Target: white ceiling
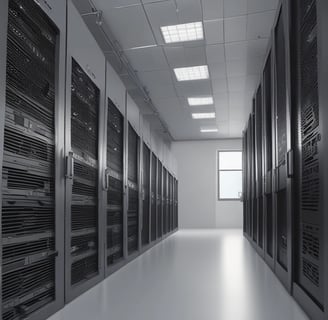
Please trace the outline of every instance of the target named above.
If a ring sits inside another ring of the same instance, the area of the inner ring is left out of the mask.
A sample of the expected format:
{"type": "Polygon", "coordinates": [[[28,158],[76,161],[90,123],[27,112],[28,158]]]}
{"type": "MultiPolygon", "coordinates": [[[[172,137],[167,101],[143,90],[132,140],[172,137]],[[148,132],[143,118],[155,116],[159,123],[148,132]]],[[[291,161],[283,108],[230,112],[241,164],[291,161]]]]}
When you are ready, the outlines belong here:
{"type": "Polygon", "coordinates": [[[97,9],[103,11],[104,20],[132,65],[141,81],[146,88],[161,117],[167,124],[170,132],[174,139],[179,140],[240,137],[250,110],[252,95],[256,88],[265,56],[268,39],[273,23],[278,0],[92,0],[97,9]],[[167,45],[163,41],[160,26],[192,22],[203,21],[204,26],[205,40],[167,45]],[[199,65],[208,64],[210,73],[210,80],[183,82],[177,82],[173,72],[173,68],[199,65]],[[215,106],[191,107],[187,105],[187,96],[202,96],[214,95],[215,106]],[[191,111],[215,111],[217,116],[215,120],[192,120],[191,111]],[[200,126],[218,126],[219,133],[200,133],[200,126]]]}

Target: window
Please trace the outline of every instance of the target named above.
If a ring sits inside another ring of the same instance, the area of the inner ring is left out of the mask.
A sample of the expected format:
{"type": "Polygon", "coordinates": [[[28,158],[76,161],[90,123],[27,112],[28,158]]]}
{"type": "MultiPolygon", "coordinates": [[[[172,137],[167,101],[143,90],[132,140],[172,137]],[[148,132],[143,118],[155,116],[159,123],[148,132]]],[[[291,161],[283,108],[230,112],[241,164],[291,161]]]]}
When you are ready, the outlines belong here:
{"type": "Polygon", "coordinates": [[[218,200],[240,200],[242,193],[242,151],[218,151],[218,200]]]}

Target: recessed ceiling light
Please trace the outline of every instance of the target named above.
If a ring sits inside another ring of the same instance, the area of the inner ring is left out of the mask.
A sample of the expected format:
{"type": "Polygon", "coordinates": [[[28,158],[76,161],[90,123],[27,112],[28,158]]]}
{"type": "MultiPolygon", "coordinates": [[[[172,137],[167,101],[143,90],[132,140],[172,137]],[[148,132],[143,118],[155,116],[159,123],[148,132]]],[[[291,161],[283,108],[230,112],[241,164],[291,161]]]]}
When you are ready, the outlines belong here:
{"type": "Polygon", "coordinates": [[[190,106],[197,106],[208,105],[212,105],[214,101],[213,102],[213,97],[209,96],[210,97],[192,97],[188,98],[188,102],[190,106]]]}
{"type": "Polygon", "coordinates": [[[218,128],[214,128],[214,127],[212,128],[201,128],[201,133],[213,133],[218,132],[218,128]]]}
{"type": "Polygon", "coordinates": [[[213,112],[211,113],[192,113],[192,118],[195,119],[211,119],[215,118],[215,113],[213,112]]]}
{"type": "Polygon", "coordinates": [[[166,26],[162,26],[161,29],[165,43],[171,43],[191,41],[200,40],[204,39],[203,26],[202,22],[192,22],[192,23],[173,25],[166,26]]]}
{"type": "Polygon", "coordinates": [[[175,68],[174,70],[177,80],[180,81],[200,80],[209,78],[209,73],[207,64],[202,66],[198,66],[181,68],[175,68]]]}

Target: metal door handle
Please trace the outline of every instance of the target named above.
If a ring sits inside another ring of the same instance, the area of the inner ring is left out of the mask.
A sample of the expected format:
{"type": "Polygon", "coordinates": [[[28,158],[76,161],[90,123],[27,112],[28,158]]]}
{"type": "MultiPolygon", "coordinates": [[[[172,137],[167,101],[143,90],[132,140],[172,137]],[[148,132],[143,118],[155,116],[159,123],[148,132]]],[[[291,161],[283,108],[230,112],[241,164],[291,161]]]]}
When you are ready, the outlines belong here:
{"type": "Polygon", "coordinates": [[[71,179],[75,178],[74,177],[74,159],[73,155],[74,155],[72,151],[71,150],[68,154],[68,156],[66,158],[66,178],[71,179]]]}

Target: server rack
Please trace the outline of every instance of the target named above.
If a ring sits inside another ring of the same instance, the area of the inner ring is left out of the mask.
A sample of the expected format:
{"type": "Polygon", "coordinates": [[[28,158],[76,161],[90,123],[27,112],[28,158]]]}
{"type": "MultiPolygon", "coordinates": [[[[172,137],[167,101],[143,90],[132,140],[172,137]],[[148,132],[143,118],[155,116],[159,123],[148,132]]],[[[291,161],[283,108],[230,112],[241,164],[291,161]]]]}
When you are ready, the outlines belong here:
{"type": "Polygon", "coordinates": [[[275,190],[274,199],[274,206],[276,222],[276,232],[275,271],[278,277],[289,291],[291,290],[292,275],[292,187],[293,165],[293,152],[291,142],[291,126],[290,65],[289,36],[289,13],[288,2],[283,1],[279,9],[276,22],[274,28],[274,34],[273,47],[275,66],[274,74],[275,102],[274,108],[275,146],[275,151],[274,168],[275,166],[274,181],[275,190]]]}
{"type": "Polygon", "coordinates": [[[292,24],[291,31],[297,36],[292,39],[293,57],[292,73],[293,79],[293,119],[295,154],[295,202],[294,229],[295,235],[293,244],[294,252],[293,294],[297,300],[313,319],[327,319],[327,242],[325,236],[327,226],[325,194],[327,177],[324,173],[326,148],[327,142],[323,131],[326,112],[326,101],[323,97],[326,88],[319,83],[319,79],[326,83],[325,74],[321,67],[326,64],[326,55],[318,54],[324,45],[323,38],[326,31],[321,23],[320,19],[327,19],[327,5],[315,0],[311,1],[293,0],[290,8],[292,24]]]}
{"type": "Polygon", "coordinates": [[[273,73],[272,45],[270,40],[269,48],[265,63],[262,78],[263,76],[263,111],[264,139],[263,143],[264,149],[264,161],[263,165],[264,171],[264,198],[263,209],[265,218],[264,237],[265,235],[264,246],[264,253],[267,264],[273,269],[274,265],[275,237],[275,220],[273,208],[273,168],[274,150],[273,146],[275,145],[274,139],[273,114],[273,80],[272,82],[273,73]]]}
{"type": "Polygon", "coordinates": [[[151,154],[150,150],[144,142],[143,145],[143,153],[142,157],[143,161],[143,192],[142,190],[143,201],[142,226],[142,246],[147,246],[150,242],[150,170],[151,154]]]}
{"type": "Polygon", "coordinates": [[[168,231],[168,173],[165,167],[163,167],[163,234],[166,235],[168,231]]]}
{"type": "Polygon", "coordinates": [[[156,191],[157,185],[157,168],[158,160],[154,153],[152,153],[151,160],[151,202],[150,206],[151,220],[151,240],[152,242],[156,240],[157,236],[157,223],[158,225],[157,216],[157,205],[156,201],[157,195],[157,189],[156,191]]]}
{"type": "Polygon", "coordinates": [[[51,2],[52,7],[46,9],[44,5],[39,5],[32,1],[11,0],[2,2],[0,6],[2,31],[1,37],[0,74],[6,77],[0,79],[1,90],[0,97],[5,107],[1,108],[1,136],[0,140],[2,169],[1,216],[1,300],[0,309],[2,318],[7,320],[27,318],[36,319],[47,317],[63,305],[63,265],[64,243],[62,237],[63,225],[59,223],[63,218],[63,181],[61,177],[63,167],[60,161],[60,154],[63,148],[63,138],[62,133],[64,88],[63,84],[65,51],[65,15],[66,9],[64,1],[51,2]],[[61,17],[56,14],[61,10],[61,17]]]}
{"type": "Polygon", "coordinates": [[[65,277],[66,301],[70,301],[97,283],[104,278],[104,225],[106,225],[104,212],[106,191],[103,185],[106,165],[104,161],[104,154],[106,149],[105,140],[105,128],[106,124],[105,109],[105,70],[106,65],[105,58],[73,4],[68,1],[67,51],[66,104],[66,225],[65,263],[66,267],[65,277]],[[85,49],[81,50],[84,45],[85,49]]]}
{"type": "Polygon", "coordinates": [[[178,181],[175,177],[174,182],[174,229],[175,231],[178,227],[178,181]]]}
{"type": "Polygon", "coordinates": [[[251,183],[251,190],[252,222],[252,240],[255,245],[257,244],[258,240],[258,208],[256,198],[257,187],[256,174],[256,129],[255,114],[255,110],[256,102],[254,97],[253,102],[253,107],[252,111],[250,124],[251,124],[250,128],[251,142],[251,183]]]}
{"type": "Polygon", "coordinates": [[[108,98],[107,115],[107,155],[106,160],[107,166],[105,184],[105,188],[107,192],[106,213],[107,224],[106,225],[106,262],[107,268],[111,268],[124,259],[124,212],[124,137],[124,117],[119,110],[114,104],[110,98],[108,98]]]}
{"type": "Polygon", "coordinates": [[[256,197],[257,217],[257,247],[261,255],[263,255],[264,221],[263,206],[263,147],[262,143],[263,129],[262,122],[263,124],[262,99],[262,84],[260,84],[256,92],[255,97],[255,152],[256,156],[255,160],[256,164],[256,197]]]}
{"type": "Polygon", "coordinates": [[[163,167],[162,163],[158,160],[157,183],[157,220],[158,222],[157,227],[158,227],[157,234],[157,238],[161,238],[163,234],[163,205],[164,201],[163,192],[163,167]]]}
{"type": "Polygon", "coordinates": [[[174,187],[173,182],[174,184],[173,176],[174,175],[170,174],[170,232],[173,231],[174,227],[174,200],[173,202],[174,194],[174,187]]]}
{"type": "Polygon", "coordinates": [[[127,219],[128,255],[131,255],[139,250],[139,167],[140,139],[136,132],[133,128],[129,122],[128,127],[128,144],[127,142],[128,150],[128,204],[127,219]]]}

